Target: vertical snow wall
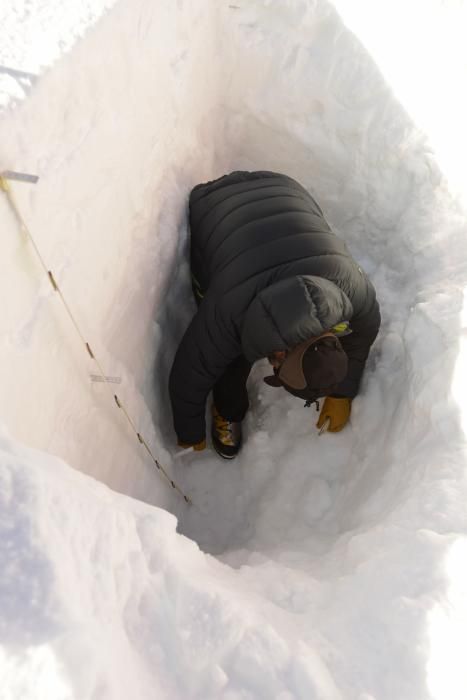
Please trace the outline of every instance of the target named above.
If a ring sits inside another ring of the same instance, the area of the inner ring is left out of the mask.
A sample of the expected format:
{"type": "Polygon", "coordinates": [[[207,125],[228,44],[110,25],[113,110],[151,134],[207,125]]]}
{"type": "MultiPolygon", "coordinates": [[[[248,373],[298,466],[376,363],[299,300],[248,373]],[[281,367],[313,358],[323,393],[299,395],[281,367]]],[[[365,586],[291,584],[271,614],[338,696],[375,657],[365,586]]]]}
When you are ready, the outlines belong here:
{"type": "MultiPolygon", "coordinates": [[[[121,384],[111,386],[122,396],[138,428],[163,462],[169,461],[158,425],[169,426],[164,382],[173,349],[172,337],[162,336],[160,321],[172,292],[181,289],[189,295],[185,261],[187,193],[196,181],[222,169],[219,153],[226,149],[221,106],[219,14],[212,4],[170,2],[136,1],[119,3],[43,76],[24,102],[11,106],[0,121],[0,168],[36,173],[41,178],[36,186],[13,184],[14,193],[48,268],[52,270],[78,323],[107,375],[121,378],[121,384]]],[[[0,382],[4,399],[1,415],[11,433],[26,443],[58,455],[116,489],[158,504],[168,505],[170,495],[118,413],[104,385],[91,382],[90,375],[97,372],[38,263],[31,245],[20,232],[3,196],[0,203],[3,238],[1,293],[6,302],[0,323],[2,332],[0,382]]],[[[174,324],[174,333],[179,336],[182,328],[174,324]]],[[[184,323],[190,308],[180,313],[184,323]]]]}
{"type": "MultiPolygon", "coordinates": [[[[137,424],[162,460],[168,462],[173,439],[167,405],[166,377],[174,349],[191,312],[186,257],[186,200],[192,185],[236,168],[270,168],[290,173],[316,194],[330,221],[383,290],[382,307],[390,351],[382,362],[395,363],[390,387],[380,386],[389,414],[402,415],[405,403],[393,386],[414,387],[431,379],[417,376],[416,345],[404,342],[403,331],[415,323],[407,314],[416,307],[426,333],[437,332],[439,318],[450,329],[463,301],[460,286],[453,300],[442,295],[446,269],[454,279],[462,264],[463,230],[428,142],[396,98],[373,59],[328,2],[248,3],[153,3],[141,0],[137,4],[121,2],[43,77],[27,99],[5,113],[0,121],[1,167],[38,173],[39,185],[17,185],[14,192],[48,267],[52,269],[80,325],[107,373],[122,379],[118,388],[137,424]],[[433,320],[429,300],[442,307],[433,320]]],[[[116,489],[170,508],[170,496],[119,415],[104,386],[89,379],[96,370],[86,355],[47,280],[3,199],[0,203],[4,232],[2,296],[9,300],[2,318],[0,380],[6,400],[3,413],[7,428],[20,440],[58,455],[116,489]]],[[[452,345],[442,358],[433,358],[433,376],[451,377],[457,348],[452,345]]],[[[394,448],[391,432],[401,428],[388,422],[387,441],[394,448]]],[[[445,392],[437,389],[441,415],[445,392]]]]}
{"type": "MultiPolygon", "coordinates": [[[[177,341],[191,313],[186,256],[186,201],[191,186],[235,168],[270,168],[290,173],[316,194],[336,232],[341,233],[383,293],[384,341],[379,361],[391,376],[377,386],[386,410],[383,429],[368,462],[377,463],[377,450],[395,450],[401,464],[433,421],[422,404],[436,380],[437,416],[450,409],[449,385],[458,349],[452,342],[441,356],[435,343],[432,357],[417,370],[417,336],[455,331],[462,305],[463,241],[463,220],[450,196],[428,140],[401,105],[373,59],[329,2],[243,3],[139,3],[121,2],[45,74],[26,100],[5,112],[0,123],[1,167],[38,173],[39,185],[15,185],[17,199],[49,269],[53,271],[85,335],[108,374],[122,379],[118,388],[138,426],[162,461],[169,463],[173,441],[167,404],[166,377],[177,341]],[[410,414],[406,397],[421,403],[419,421],[410,414]],[[447,270],[454,284],[447,292],[443,286],[447,270]]],[[[0,203],[4,234],[2,294],[8,301],[2,319],[0,379],[4,397],[3,419],[14,436],[27,443],[58,455],[117,490],[174,509],[170,492],[158,479],[102,384],[90,382],[94,369],[3,197],[0,203]]],[[[364,495],[380,474],[364,471],[350,488],[364,495]]],[[[439,419],[445,440],[457,441],[456,427],[439,419]]]]}

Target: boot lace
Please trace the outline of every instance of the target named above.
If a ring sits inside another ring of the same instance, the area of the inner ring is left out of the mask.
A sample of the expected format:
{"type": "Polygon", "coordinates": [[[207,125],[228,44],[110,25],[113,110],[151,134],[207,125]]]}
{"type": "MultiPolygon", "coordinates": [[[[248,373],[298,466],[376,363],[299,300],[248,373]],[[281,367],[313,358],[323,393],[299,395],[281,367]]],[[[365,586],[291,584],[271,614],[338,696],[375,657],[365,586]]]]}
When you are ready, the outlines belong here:
{"type": "Polygon", "coordinates": [[[214,419],[215,429],[219,440],[225,445],[236,447],[234,436],[234,423],[225,419],[214,409],[214,419]]]}

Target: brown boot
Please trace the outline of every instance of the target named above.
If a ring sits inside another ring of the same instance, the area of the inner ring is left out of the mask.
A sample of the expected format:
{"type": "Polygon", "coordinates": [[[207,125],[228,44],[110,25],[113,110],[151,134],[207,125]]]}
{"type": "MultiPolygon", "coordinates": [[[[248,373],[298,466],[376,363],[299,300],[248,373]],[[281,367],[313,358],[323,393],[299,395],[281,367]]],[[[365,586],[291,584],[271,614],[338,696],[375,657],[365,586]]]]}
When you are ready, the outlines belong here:
{"type": "Polygon", "coordinates": [[[221,416],[213,404],[212,409],[212,425],[211,434],[213,446],[217,453],[222,457],[226,459],[233,459],[238,453],[242,443],[242,435],[241,422],[237,422],[229,421],[221,416]]]}

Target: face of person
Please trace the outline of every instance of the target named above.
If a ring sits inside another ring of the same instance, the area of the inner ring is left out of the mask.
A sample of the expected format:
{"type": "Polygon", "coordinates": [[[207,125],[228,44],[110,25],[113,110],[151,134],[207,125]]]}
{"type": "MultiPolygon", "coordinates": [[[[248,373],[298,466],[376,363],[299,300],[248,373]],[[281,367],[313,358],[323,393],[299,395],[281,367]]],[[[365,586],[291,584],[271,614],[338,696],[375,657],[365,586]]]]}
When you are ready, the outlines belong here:
{"type": "Polygon", "coordinates": [[[268,360],[271,365],[276,369],[279,369],[284,361],[287,355],[287,351],[275,351],[268,356],[268,360]]]}

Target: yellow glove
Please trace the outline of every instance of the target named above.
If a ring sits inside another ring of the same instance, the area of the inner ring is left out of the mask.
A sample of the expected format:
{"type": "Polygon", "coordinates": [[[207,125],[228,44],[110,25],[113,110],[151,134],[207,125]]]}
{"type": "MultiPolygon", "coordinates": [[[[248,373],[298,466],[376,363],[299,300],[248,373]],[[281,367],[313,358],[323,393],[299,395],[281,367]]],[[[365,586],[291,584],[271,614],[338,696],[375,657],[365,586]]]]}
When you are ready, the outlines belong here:
{"type": "Polygon", "coordinates": [[[185,449],[189,448],[193,448],[194,451],[201,451],[205,449],[206,447],[206,439],[203,440],[195,444],[178,441],[178,445],[183,448],[185,449]]]}
{"type": "Polygon", "coordinates": [[[339,432],[344,428],[349,419],[351,410],[351,398],[337,398],[327,397],[324,402],[317,424],[318,429],[322,428],[328,418],[330,420],[329,425],[327,430],[330,432],[339,432]]]}

